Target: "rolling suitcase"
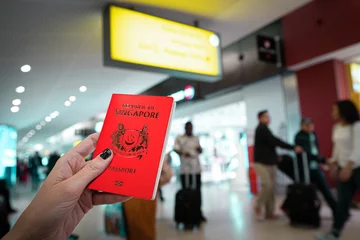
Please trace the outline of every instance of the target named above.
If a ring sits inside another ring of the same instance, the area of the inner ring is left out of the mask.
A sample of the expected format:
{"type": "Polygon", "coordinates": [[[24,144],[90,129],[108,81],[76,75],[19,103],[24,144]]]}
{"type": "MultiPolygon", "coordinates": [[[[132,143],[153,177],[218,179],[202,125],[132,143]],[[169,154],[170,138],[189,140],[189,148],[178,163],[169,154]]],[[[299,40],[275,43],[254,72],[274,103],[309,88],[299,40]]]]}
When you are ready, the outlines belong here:
{"type": "Polygon", "coordinates": [[[186,185],[184,189],[179,190],[176,194],[175,201],[175,214],[174,219],[176,223],[177,229],[181,223],[185,225],[185,229],[189,229],[190,230],[194,228],[199,226],[201,222],[201,212],[200,208],[201,206],[201,202],[200,191],[196,191],[196,183],[195,174],[193,174],[193,183],[191,188],[189,181],[189,175],[186,175],[185,178],[186,185]]]}
{"type": "Polygon", "coordinates": [[[300,180],[298,162],[295,158],[293,163],[294,167],[295,183],[288,186],[286,199],[284,205],[286,210],[292,226],[298,226],[315,228],[319,228],[321,224],[320,216],[319,212],[320,212],[321,203],[317,195],[316,187],[310,183],[310,179],[309,166],[307,157],[307,153],[303,153],[302,158],[304,178],[305,182],[303,184],[300,180]]]}

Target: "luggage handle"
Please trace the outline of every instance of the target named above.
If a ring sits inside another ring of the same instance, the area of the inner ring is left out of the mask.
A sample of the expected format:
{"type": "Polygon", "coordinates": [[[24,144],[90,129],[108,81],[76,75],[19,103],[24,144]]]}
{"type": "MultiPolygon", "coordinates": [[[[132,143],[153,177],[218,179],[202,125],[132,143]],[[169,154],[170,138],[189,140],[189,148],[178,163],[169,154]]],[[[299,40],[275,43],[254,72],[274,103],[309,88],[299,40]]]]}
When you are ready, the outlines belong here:
{"type": "Polygon", "coordinates": [[[185,174],[185,188],[190,189],[196,189],[196,172],[194,169],[194,172],[192,174],[185,174]],[[192,188],[188,186],[191,184],[189,183],[190,179],[190,176],[188,175],[192,175],[193,177],[192,188]]]}
{"type": "MultiPolygon", "coordinates": [[[[302,155],[303,167],[304,176],[305,184],[310,184],[310,173],[308,159],[307,154],[308,153],[304,152],[300,155],[302,155]]],[[[300,176],[298,163],[298,159],[294,158],[293,159],[294,170],[295,182],[299,183],[300,181],[300,176]]]]}

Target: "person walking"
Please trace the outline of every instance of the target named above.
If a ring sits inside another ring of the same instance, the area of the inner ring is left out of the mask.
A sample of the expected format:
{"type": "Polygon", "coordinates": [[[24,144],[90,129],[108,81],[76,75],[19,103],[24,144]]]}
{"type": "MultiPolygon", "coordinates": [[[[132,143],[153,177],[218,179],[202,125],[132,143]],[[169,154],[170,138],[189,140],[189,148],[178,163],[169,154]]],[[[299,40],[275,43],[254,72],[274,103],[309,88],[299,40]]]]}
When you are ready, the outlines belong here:
{"type": "Polygon", "coordinates": [[[255,133],[254,156],[254,168],[256,173],[260,178],[262,187],[256,201],[255,209],[254,210],[256,218],[260,220],[264,219],[273,220],[279,218],[274,214],[275,208],[275,188],[276,166],[278,161],[278,157],[276,151],[276,147],[280,147],[286,149],[293,150],[298,153],[302,152],[302,148],[298,146],[294,146],[287,143],[274,136],[268,126],[270,123],[270,117],[268,111],[265,110],[258,113],[258,118],[259,124],[256,129],[255,133]],[[265,215],[263,212],[263,207],[265,210],[265,215]]]}
{"type": "Polygon", "coordinates": [[[35,152],[34,156],[30,158],[30,170],[32,182],[32,189],[33,191],[37,191],[39,187],[40,180],[39,171],[39,167],[41,166],[41,162],[42,158],[40,157],[39,152],[35,152]]]}
{"type": "MultiPolygon", "coordinates": [[[[185,134],[177,137],[175,141],[174,150],[180,157],[181,164],[180,167],[180,175],[182,188],[185,189],[187,186],[187,182],[191,187],[193,183],[193,176],[195,173],[195,180],[196,190],[199,191],[200,197],[200,203],[202,202],[201,191],[201,169],[199,156],[203,150],[200,144],[199,138],[193,134],[193,125],[190,121],[185,124],[185,134]]],[[[201,219],[204,223],[207,221],[201,210],[201,219]]]]}
{"type": "Polygon", "coordinates": [[[336,240],[340,239],[342,233],[346,223],[349,218],[350,214],[349,212],[353,196],[360,187],[360,121],[358,109],[352,101],[348,100],[344,100],[336,103],[333,107],[333,119],[337,122],[334,127],[332,136],[333,144],[333,151],[332,156],[328,161],[334,174],[338,175],[337,194],[337,204],[335,217],[331,231],[324,235],[321,234],[316,237],[319,240],[336,240]]]}
{"type": "Polygon", "coordinates": [[[47,168],[47,174],[48,176],[54,167],[56,163],[60,157],[60,155],[55,151],[50,155],[47,168]]]}
{"type": "MultiPolygon", "coordinates": [[[[301,122],[301,130],[297,134],[295,138],[295,144],[301,146],[306,154],[309,162],[310,172],[310,180],[317,188],[321,193],[332,211],[333,217],[335,217],[336,209],[336,202],[334,197],[331,192],[330,187],[325,178],[323,173],[319,167],[319,163],[325,163],[326,161],[324,157],[320,156],[319,151],[319,144],[317,135],[314,132],[315,127],[314,124],[310,118],[303,118],[301,122]]],[[[302,154],[298,154],[297,158],[300,166],[302,166],[302,154]]],[[[304,181],[304,174],[300,174],[301,183],[304,181]]],[[[303,166],[298,169],[303,170],[303,166]]]]}

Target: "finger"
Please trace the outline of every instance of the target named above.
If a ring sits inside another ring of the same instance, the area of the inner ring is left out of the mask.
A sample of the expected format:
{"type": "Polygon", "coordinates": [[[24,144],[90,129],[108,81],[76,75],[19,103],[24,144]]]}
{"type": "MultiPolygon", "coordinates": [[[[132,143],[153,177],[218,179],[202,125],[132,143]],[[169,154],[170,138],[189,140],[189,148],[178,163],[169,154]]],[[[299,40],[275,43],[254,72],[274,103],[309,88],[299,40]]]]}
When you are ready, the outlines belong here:
{"type": "Polygon", "coordinates": [[[81,155],[81,156],[85,158],[87,156],[92,152],[94,151],[99,137],[99,133],[96,133],[89,135],[87,138],[82,141],[72,149],[68,152],[71,153],[77,153],[81,155]]]}
{"type": "Polygon", "coordinates": [[[88,161],[80,171],[78,172],[71,178],[73,183],[76,187],[77,189],[82,190],[86,188],[88,184],[92,181],[103,172],[104,172],[107,167],[110,163],[113,157],[112,151],[110,149],[106,149],[94,159],[92,161],[88,161]]]}
{"type": "Polygon", "coordinates": [[[108,193],[94,193],[92,197],[93,205],[113,204],[116,203],[120,202],[124,202],[132,198],[130,197],[125,196],[121,195],[117,195],[108,193]]]}

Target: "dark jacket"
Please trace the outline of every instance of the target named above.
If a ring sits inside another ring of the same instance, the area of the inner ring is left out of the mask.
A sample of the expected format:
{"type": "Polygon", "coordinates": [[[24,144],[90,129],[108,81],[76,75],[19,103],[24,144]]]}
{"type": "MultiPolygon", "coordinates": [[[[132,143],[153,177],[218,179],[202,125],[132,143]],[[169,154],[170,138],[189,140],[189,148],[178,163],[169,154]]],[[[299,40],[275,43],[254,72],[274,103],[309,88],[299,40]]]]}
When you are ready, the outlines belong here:
{"type": "MultiPolygon", "coordinates": [[[[315,161],[319,163],[323,163],[325,162],[325,158],[321,157],[319,154],[317,155],[312,154],[311,149],[311,143],[310,134],[306,132],[301,130],[295,137],[295,144],[301,146],[306,153],[308,158],[309,164],[311,161],[315,161]]],[[[318,137],[314,132],[315,140],[315,144],[317,148],[318,150],[319,148],[318,137]]],[[[298,158],[299,161],[302,161],[302,154],[298,154],[297,158],[298,158]]]]}
{"type": "Polygon", "coordinates": [[[274,136],[270,130],[267,125],[260,123],[256,129],[255,135],[254,154],[254,160],[256,163],[260,163],[268,165],[276,165],[278,161],[278,157],[276,151],[276,147],[281,147],[281,148],[293,150],[294,146],[291,145],[284,142],[278,138],[274,136]]]}

